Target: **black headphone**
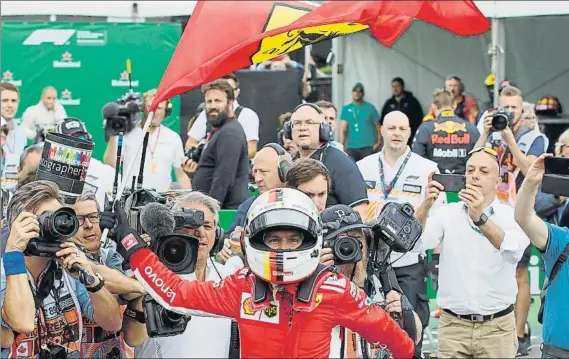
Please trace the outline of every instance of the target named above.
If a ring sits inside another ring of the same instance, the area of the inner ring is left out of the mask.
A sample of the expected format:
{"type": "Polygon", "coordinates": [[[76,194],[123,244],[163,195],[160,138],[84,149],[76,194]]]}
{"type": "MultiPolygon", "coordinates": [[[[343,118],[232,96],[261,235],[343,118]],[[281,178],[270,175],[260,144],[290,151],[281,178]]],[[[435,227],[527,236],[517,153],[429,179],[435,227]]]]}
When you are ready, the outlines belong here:
{"type": "Polygon", "coordinates": [[[286,155],[285,149],[277,143],[269,143],[265,145],[264,144],[263,148],[271,148],[275,150],[279,156],[278,161],[278,175],[281,182],[284,183],[286,180],[286,176],[292,165],[282,157],[286,155]]]}
{"type": "MultiPolygon", "coordinates": [[[[328,122],[323,118],[320,123],[319,130],[319,141],[326,143],[331,141],[332,135],[332,129],[328,122]]],[[[283,125],[283,134],[285,139],[292,140],[292,124],[290,120],[283,125]]],[[[306,106],[310,107],[317,111],[320,116],[325,117],[320,107],[312,103],[302,103],[295,108],[292,113],[296,112],[300,107],[306,106]]]]}
{"type": "Polygon", "coordinates": [[[444,88],[446,89],[446,81],[453,79],[459,82],[460,84],[460,90],[462,94],[465,90],[465,86],[462,80],[459,76],[455,75],[450,75],[445,79],[445,83],[443,87],[444,88]]]}
{"type": "Polygon", "coordinates": [[[217,224],[215,232],[215,237],[214,244],[210,252],[210,256],[214,256],[220,251],[223,249],[224,241],[224,234],[225,236],[224,230],[219,226],[221,225],[217,224]]]}

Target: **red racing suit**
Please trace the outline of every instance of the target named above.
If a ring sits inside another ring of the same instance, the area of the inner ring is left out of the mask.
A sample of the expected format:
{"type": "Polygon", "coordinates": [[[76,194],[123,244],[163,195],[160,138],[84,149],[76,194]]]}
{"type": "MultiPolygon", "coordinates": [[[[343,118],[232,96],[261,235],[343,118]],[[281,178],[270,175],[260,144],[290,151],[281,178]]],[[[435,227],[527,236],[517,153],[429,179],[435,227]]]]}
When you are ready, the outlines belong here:
{"type": "Polygon", "coordinates": [[[180,314],[200,316],[219,316],[233,318],[239,323],[242,358],[329,358],[331,334],[333,327],[340,326],[346,327],[358,333],[370,343],[381,343],[387,346],[395,358],[411,358],[415,351],[414,342],[380,306],[372,305],[363,291],[352,283],[343,275],[328,271],[320,272],[316,277],[307,303],[298,301],[296,294],[297,285],[285,285],[278,290],[267,290],[268,294],[261,302],[252,300],[256,284],[256,278],[245,268],[217,283],[211,281],[207,282],[187,281],[180,278],[159,261],[158,257],[148,249],[144,248],[133,253],[130,259],[131,268],[138,279],[153,298],[161,305],[167,309],[180,314]]]}

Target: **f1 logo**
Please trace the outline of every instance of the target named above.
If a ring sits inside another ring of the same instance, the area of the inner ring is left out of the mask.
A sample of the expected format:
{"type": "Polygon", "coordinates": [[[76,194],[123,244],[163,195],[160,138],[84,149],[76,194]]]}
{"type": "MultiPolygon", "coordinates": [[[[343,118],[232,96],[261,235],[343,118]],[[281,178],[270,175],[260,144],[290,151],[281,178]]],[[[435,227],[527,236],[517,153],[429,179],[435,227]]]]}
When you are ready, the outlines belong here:
{"type": "Polygon", "coordinates": [[[24,40],[23,45],[39,45],[43,43],[51,43],[55,45],[65,45],[74,34],[75,34],[76,30],[72,29],[40,29],[36,30],[24,40]]]}

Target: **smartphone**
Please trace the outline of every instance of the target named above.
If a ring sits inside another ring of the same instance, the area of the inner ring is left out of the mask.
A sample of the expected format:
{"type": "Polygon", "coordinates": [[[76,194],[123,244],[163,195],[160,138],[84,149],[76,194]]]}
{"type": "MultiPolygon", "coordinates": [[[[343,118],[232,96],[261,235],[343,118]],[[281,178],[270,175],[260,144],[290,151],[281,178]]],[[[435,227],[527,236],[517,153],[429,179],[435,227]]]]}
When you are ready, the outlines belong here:
{"type": "Polygon", "coordinates": [[[545,174],[549,174],[562,175],[569,176],[569,158],[557,157],[546,157],[544,160],[545,174]]]}
{"type": "Polygon", "coordinates": [[[541,192],[551,194],[558,196],[562,196],[569,197],[569,158],[555,157],[548,157],[544,159],[545,173],[543,177],[541,192]]]}
{"type": "Polygon", "coordinates": [[[432,179],[440,183],[444,188],[444,192],[458,192],[466,187],[466,178],[464,175],[450,174],[434,174],[432,179]]]}

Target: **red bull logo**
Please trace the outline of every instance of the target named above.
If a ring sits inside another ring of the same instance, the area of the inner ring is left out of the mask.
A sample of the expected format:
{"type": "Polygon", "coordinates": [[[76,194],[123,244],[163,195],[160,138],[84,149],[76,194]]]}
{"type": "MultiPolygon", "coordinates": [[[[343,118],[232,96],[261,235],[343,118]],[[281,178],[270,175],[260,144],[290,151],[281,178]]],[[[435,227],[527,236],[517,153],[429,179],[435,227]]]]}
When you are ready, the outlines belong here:
{"type": "Polygon", "coordinates": [[[68,165],[79,167],[88,167],[91,156],[91,151],[83,151],[73,148],[61,145],[57,145],[52,143],[48,155],[48,159],[51,160],[67,164],[68,165]]]}
{"type": "Polygon", "coordinates": [[[438,123],[434,123],[434,132],[444,132],[449,134],[453,134],[460,131],[463,132],[467,132],[467,124],[465,123],[459,123],[452,121],[445,121],[447,122],[438,123]]]}
{"type": "Polygon", "coordinates": [[[444,144],[451,145],[465,145],[471,143],[471,137],[469,133],[465,133],[464,135],[460,136],[456,134],[448,134],[444,136],[440,136],[436,134],[431,134],[431,143],[440,145],[444,144]]]}

